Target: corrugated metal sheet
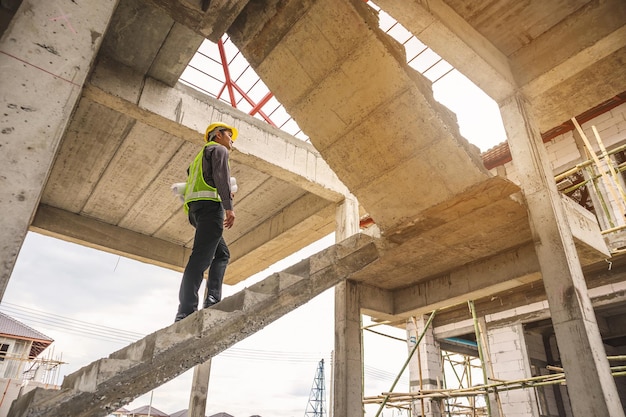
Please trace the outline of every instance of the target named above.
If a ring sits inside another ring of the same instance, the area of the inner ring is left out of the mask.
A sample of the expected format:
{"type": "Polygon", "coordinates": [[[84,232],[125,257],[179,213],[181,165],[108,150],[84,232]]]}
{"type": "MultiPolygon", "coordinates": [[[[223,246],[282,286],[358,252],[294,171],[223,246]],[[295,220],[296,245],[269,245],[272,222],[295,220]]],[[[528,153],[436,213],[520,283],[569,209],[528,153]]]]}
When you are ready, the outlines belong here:
{"type": "Polygon", "coordinates": [[[0,312],[0,335],[12,336],[15,337],[40,341],[49,341],[51,344],[54,340],[40,332],[0,312]]]}

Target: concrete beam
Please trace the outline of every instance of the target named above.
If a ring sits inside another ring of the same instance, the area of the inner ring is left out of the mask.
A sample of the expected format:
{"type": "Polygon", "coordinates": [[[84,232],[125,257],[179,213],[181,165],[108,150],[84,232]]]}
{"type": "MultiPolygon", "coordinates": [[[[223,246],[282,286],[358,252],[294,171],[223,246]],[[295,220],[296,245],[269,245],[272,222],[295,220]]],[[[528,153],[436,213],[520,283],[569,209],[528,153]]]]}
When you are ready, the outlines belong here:
{"type": "Polygon", "coordinates": [[[327,200],[337,202],[341,201],[349,192],[318,153],[312,146],[233,108],[181,84],[172,89],[157,81],[147,78],[144,85],[141,75],[129,69],[118,71],[119,65],[111,61],[101,61],[83,92],[85,97],[151,126],[198,145],[203,143],[203,135],[209,120],[223,120],[233,124],[239,128],[239,137],[234,146],[236,152],[231,153],[231,159],[300,187],[327,200]]]}
{"type": "MultiPolygon", "coordinates": [[[[541,309],[548,309],[545,290],[542,280],[533,282],[517,287],[515,291],[495,292],[474,300],[478,316],[495,316],[505,311],[510,311],[511,320],[516,317],[520,320],[536,320],[540,318],[536,313],[537,305],[542,304],[541,309]]],[[[626,296],[626,286],[621,284],[624,279],[625,273],[624,268],[616,266],[613,270],[600,273],[589,273],[585,278],[594,307],[608,306],[623,302],[626,296]]],[[[435,326],[451,325],[469,318],[467,306],[463,304],[440,311],[435,320],[435,326]]],[[[545,313],[549,316],[549,312],[545,313]]]]}
{"type": "Polygon", "coordinates": [[[620,315],[613,316],[607,319],[608,329],[606,332],[602,332],[603,338],[612,338],[610,339],[626,336],[626,314],[618,314],[620,315]]]}
{"type": "Polygon", "coordinates": [[[30,227],[30,230],[38,233],[96,249],[116,254],[151,264],[178,271],[182,271],[190,254],[191,250],[183,246],[164,241],[160,239],[101,222],[91,218],[72,213],[56,208],[40,204],[30,227]]]}
{"type": "MultiPolygon", "coordinates": [[[[244,235],[229,245],[232,258],[224,282],[229,285],[233,285],[290,254],[295,244],[305,246],[322,238],[333,231],[333,217],[335,205],[308,193],[271,219],[261,223],[255,229],[244,235]],[[309,242],[293,242],[284,234],[307,235],[309,242]],[[302,229],[309,231],[303,234],[302,229]]],[[[135,232],[49,206],[40,205],[30,227],[31,231],[144,262],[181,272],[184,268],[191,250],[182,245],[177,245],[158,238],[135,232]]]]}
{"type": "Polygon", "coordinates": [[[2,169],[0,185],[0,210],[2,214],[0,221],[0,299],[3,295],[29,225],[38,203],[63,133],[79,98],[82,87],[101,43],[103,35],[117,4],[116,0],[74,2],[70,1],[46,2],[24,0],[0,40],[0,92],[0,107],[4,110],[0,120],[0,165],[2,169]]]}
{"type": "Polygon", "coordinates": [[[141,0],[124,0],[119,2],[105,35],[100,53],[111,57],[117,61],[133,68],[142,74],[146,74],[150,68],[161,47],[165,42],[169,32],[175,23],[169,16],[158,9],[148,6],[141,0]]]}
{"type": "Polygon", "coordinates": [[[216,43],[224,34],[239,14],[242,9],[248,4],[249,0],[214,0],[206,2],[199,0],[190,1],[180,0],[176,1],[162,0],[145,0],[148,2],[155,5],[163,10],[167,13],[176,21],[187,26],[195,32],[216,43]],[[209,7],[204,7],[205,2],[209,7]]]}
{"type": "Polygon", "coordinates": [[[539,266],[533,244],[528,244],[514,250],[500,254],[488,259],[465,265],[450,273],[428,281],[419,283],[411,287],[394,292],[394,314],[402,318],[428,313],[435,309],[453,306],[471,299],[477,299],[491,294],[520,286],[529,282],[540,280],[539,266]]]}
{"type": "Polygon", "coordinates": [[[334,216],[335,205],[312,194],[306,194],[272,217],[260,223],[252,230],[229,243],[232,260],[228,267],[224,281],[226,284],[233,285],[293,253],[293,247],[304,247],[326,236],[334,230],[334,216]],[[306,241],[295,241],[289,236],[305,236],[306,241]]]}
{"type": "Polygon", "coordinates": [[[587,265],[599,260],[610,258],[611,255],[606,242],[601,232],[595,215],[576,203],[573,199],[561,194],[561,201],[565,212],[565,216],[568,220],[576,246],[578,256],[582,265],[587,265]]]}
{"type": "Polygon", "coordinates": [[[401,319],[394,315],[394,292],[380,288],[362,284],[359,284],[358,288],[359,292],[359,299],[361,311],[362,313],[380,320],[397,321],[401,319]]]}
{"type": "Polygon", "coordinates": [[[472,27],[442,0],[430,0],[426,2],[416,1],[406,1],[380,0],[375,3],[395,19],[417,38],[472,81],[496,101],[509,96],[516,89],[516,83],[507,57],[501,52],[487,39],[472,27]]]}
{"type": "Polygon", "coordinates": [[[607,57],[626,46],[626,3],[620,0],[606,0],[598,2],[588,2],[582,7],[511,55],[511,64],[516,78],[523,91],[531,100],[583,70],[592,66],[598,61],[607,57]]]}
{"type": "Polygon", "coordinates": [[[175,22],[166,12],[143,0],[124,0],[119,3],[103,42],[101,56],[106,56],[118,62],[133,68],[141,74],[150,76],[170,86],[174,86],[204,40],[204,36],[196,33],[182,22],[175,22]]]}
{"type": "Polygon", "coordinates": [[[191,60],[203,42],[205,38],[196,34],[189,28],[179,23],[174,23],[169,32],[167,37],[158,51],[147,73],[148,76],[162,82],[171,87],[175,86],[191,60]]]}
{"type": "Polygon", "coordinates": [[[618,70],[626,59],[626,3],[619,0],[607,0],[598,2],[589,2],[511,56],[511,65],[524,94],[529,98],[536,116],[539,129],[543,132],[613,97],[616,93],[626,91],[626,72],[618,70]]]}
{"type": "Polygon", "coordinates": [[[532,99],[533,110],[537,117],[537,123],[540,130],[544,132],[590,109],[615,96],[617,92],[626,91],[626,72],[618,70],[626,60],[626,46],[597,61],[594,65],[584,68],[569,77],[532,99]]]}

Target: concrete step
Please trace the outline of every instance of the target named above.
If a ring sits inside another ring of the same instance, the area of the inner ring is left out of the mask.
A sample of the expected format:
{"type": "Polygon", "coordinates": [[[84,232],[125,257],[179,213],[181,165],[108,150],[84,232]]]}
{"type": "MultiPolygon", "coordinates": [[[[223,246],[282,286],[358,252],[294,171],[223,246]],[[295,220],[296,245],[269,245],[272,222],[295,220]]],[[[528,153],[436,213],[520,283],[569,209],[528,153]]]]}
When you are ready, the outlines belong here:
{"type": "Polygon", "coordinates": [[[65,377],[60,390],[46,390],[38,388],[19,398],[13,403],[9,412],[9,417],[92,417],[105,416],[197,365],[201,364],[323,292],[344,280],[379,258],[379,249],[376,242],[369,236],[356,235],[281,272],[275,274],[206,309],[201,310],[176,323],[159,330],[128,346],[88,365],[65,377]]]}

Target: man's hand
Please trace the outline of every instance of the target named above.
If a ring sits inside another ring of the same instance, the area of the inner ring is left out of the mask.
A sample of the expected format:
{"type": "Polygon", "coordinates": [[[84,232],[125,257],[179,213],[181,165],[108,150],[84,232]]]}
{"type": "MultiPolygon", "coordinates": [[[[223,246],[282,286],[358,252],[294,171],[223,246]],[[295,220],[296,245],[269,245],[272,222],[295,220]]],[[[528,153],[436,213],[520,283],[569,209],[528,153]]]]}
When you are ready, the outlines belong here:
{"type": "Polygon", "coordinates": [[[233,226],[235,219],[235,214],[233,210],[225,210],[224,228],[229,229],[233,226]]]}

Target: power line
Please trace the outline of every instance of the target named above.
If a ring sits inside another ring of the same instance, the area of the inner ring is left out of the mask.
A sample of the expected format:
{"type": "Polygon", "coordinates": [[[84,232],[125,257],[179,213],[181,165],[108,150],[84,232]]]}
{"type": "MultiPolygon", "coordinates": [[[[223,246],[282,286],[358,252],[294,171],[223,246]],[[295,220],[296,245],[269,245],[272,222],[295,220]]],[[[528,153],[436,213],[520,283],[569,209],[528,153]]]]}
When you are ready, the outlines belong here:
{"type": "MultiPolygon", "coordinates": [[[[119,342],[132,343],[146,336],[141,333],[123,330],[66,317],[38,310],[9,303],[1,303],[0,310],[15,318],[26,322],[43,324],[56,329],[71,332],[87,338],[103,338],[110,341],[119,342]]],[[[250,349],[232,348],[222,353],[225,356],[248,359],[269,360],[278,360],[302,362],[311,361],[319,361],[320,353],[302,353],[271,351],[263,351],[250,349]]]]}
{"type": "MultiPolygon", "coordinates": [[[[0,311],[29,325],[33,323],[42,324],[51,328],[90,339],[102,340],[122,344],[130,344],[144,337],[142,333],[124,330],[71,318],[43,311],[6,302],[1,302],[0,311]]],[[[271,351],[241,348],[231,348],[219,354],[223,357],[244,360],[267,361],[294,363],[318,363],[321,357],[330,362],[330,353],[271,351]]],[[[364,365],[365,374],[372,379],[386,381],[393,381],[397,375],[371,366],[364,365]]]]}
{"type": "Polygon", "coordinates": [[[14,318],[30,323],[35,323],[62,330],[72,334],[95,339],[123,343],[131,343],[145,336],[140,333],[123,330],[101,325],[86,322],[46,312],[9,303],[2,303],[0,306],[0,311],[4,312],[14,318]]]}

